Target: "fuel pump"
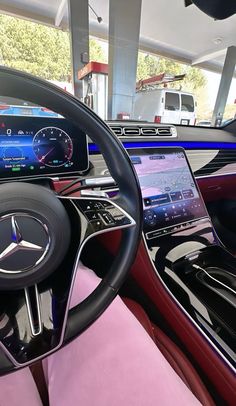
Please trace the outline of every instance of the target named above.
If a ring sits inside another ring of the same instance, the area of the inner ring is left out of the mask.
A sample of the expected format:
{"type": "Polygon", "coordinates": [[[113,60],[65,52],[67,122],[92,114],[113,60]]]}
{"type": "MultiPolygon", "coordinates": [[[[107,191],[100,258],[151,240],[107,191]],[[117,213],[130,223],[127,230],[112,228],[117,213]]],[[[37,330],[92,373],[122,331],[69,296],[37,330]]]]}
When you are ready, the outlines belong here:
{"type": "Polygon", "coordinates": [[[107,109],[108,87],[108,64],[96,62],[91,61],[78,71],[78,79],[83,80],[87,82],[87,87],[83,101],[87,105],[94,111],[103,119],[106,120],[107,118],[107,109]]]}

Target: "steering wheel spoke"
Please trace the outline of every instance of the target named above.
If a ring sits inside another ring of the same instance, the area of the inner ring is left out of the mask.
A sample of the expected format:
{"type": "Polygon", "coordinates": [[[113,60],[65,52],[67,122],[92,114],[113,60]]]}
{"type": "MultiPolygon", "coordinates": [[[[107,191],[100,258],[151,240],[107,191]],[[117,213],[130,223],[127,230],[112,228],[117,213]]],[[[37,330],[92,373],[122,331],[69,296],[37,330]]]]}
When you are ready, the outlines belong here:
{"type": "Polygon", "coordinates": [[[26,307],[32,335],[33,337],[40,335],[42,332],[43,327],[42,322],[40,304],[39,294],[37,285],[33,285],[35,286],[29,287],[24,289],[26,303],[26,307]]]}

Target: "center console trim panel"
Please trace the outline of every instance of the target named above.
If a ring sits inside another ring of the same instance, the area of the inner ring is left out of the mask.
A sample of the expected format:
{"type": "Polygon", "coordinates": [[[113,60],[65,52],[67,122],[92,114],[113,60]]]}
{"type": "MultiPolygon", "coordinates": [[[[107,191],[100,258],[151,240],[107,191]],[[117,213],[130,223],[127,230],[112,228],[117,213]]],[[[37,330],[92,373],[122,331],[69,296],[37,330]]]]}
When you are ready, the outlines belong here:
{"type": "Polygon", "coordinates": [[[160,281],[170,296],[178,306],[181,310],[194,325],[197,329],[212,347],[220,356],[228,366],[234,373],[236,373],[236,369],[220,349],[204,331],[200,326],[189,313],[178,300],[175,296],[171,291],[157,270],[155,266],[148,247],[144,234],[142,234],[142,239],[153,270],[160,281]]]}

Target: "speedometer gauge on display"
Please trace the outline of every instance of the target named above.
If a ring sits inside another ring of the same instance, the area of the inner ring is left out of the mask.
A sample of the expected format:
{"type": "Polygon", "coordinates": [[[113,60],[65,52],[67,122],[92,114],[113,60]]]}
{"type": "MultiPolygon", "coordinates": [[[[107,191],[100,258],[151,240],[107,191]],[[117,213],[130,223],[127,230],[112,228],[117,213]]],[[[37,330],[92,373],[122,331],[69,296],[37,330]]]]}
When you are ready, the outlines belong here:
{"type": "Polygon", "coordinates": [[[63,175],[61,176],[74,175],[85,172],[89,168],[87,137],[83,131],[63,118],[26,117],[16,116],[0,117],[0,172],[1,180],[10,176],[16,178],[41,176],[42,177],[63,175]]]}
{"type": "Polygon", "coordinates": [[[33,142],[33,149],[36,156],[39,162],[46,166],[51,167],[58,167],[69,164],[73,154],[73,143],[71,139],[67,133],[61,129],[56,127],[47,127],[38,131],[34,137],[33,142]]]}

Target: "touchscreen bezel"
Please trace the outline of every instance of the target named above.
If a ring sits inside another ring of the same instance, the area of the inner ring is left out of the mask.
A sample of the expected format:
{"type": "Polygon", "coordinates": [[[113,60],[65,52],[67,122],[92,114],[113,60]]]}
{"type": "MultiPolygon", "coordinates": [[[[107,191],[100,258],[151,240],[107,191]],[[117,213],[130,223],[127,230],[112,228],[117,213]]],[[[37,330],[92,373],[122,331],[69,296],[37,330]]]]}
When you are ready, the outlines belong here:
{"type": "Polygon", "coordinates": [[[4,170],[0,175],[0,181],[23,179],[49,179],[58,176],[65,178],[66,177],[70,177],[88,172],[89,165],[88,137],[83,131],[64,118],[47,117],[15,116],[0,115],[0,122],[4,122],[7,128],[24,128],[28,128],[32,127],[35,135],[41,128],[52,127],[60,128],[67,133],[73,140],[77,137],[81,137],[81,145],[76,145],[77,154],[74,158],[74,161],[76,168],[72,170],[61,170],[60,168],[50,171],[45,170],[44,172],[32,173],[27,172],[20,174],[14,174],[13,172],[4,174],[4,170]]]}
{"type": "MultiPolygon", "coordinates": [[[[130,157],[135,156],[142,156],[142,155],[146,156],[151,155],[157,153],[157,154],[164,153],[162,154],[169,153],[177,153],[179,152],[184,154],[185,159],[186,163],[191,175],[197,191],[204,211],[205,211],[205,215],[197,217],[196,216],[193,220],[187,221],[188,222],[195,222],[204,219],[209,219],[209,215],[203,198],[199,187],[191,167],[186,153],[185,149],[181,147],[158,147],[154,147],[134,148],[130,147],[127,151],[130,157]]],[[[187,222],[185,221],[179,221],[181,222],[177,223],[164,227],[157,227],[159,226],[153,228],[153,231],[157,230],[158,231],[166,230],[171,229],[178,226],[186,223],[187,222]]],[[[150,233],[149,232],[145,233],[145,235],[150,233]]],[[[167,233],[171,233],[171,231],[167,233]]],[[[145,210],[144,208],[143,213],[145,210]]],[[[134,167],[135,169],[135,164],[134,167]]]]}

